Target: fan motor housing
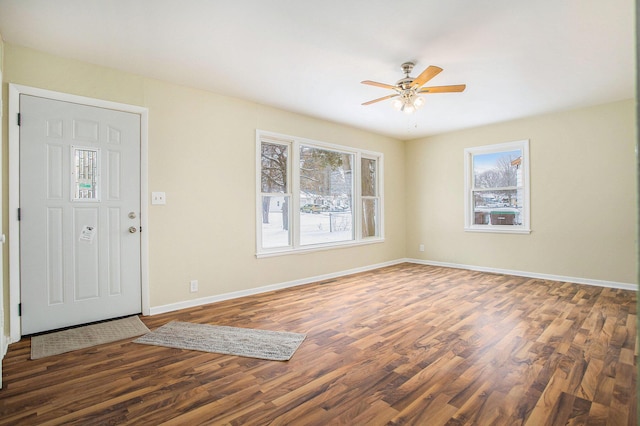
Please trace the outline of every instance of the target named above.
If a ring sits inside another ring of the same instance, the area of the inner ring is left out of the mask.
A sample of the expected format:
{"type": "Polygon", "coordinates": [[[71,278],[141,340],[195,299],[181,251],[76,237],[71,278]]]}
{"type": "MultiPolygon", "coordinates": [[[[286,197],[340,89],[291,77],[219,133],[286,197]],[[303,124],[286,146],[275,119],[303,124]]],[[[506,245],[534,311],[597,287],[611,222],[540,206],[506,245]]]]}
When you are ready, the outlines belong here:
{"type": "Polygon", "coordinates": [[[396,85],[403,90],[407,90],[415,79],[409,76],[415,66],[415,62],[406,62],[401,65],[401,70],[405,73],[405,77],[397,81],[396,85]]]}
{"type": "Polygon", "coordinates": [[[408,77],[409,76],[406,77],[401,79],[397,81],[396,85],[403,90],[407,90],[410,86],[411,84],[414,80],[414,78],[408,77]]]}
{"type": "Polygon", "coordinates": [[[412,71],[415,65],[415,63],[413,62],[406,62],[401,65],[401,68],[408,78],[409,75],[412,71]]]}

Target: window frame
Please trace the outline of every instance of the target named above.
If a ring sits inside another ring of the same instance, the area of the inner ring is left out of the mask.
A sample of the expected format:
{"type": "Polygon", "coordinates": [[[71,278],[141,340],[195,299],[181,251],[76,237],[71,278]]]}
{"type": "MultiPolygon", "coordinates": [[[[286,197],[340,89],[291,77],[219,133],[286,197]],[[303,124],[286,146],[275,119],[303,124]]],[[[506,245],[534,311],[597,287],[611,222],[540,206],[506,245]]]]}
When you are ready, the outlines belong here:
{"type": "Polygon", "coordinates": [[[291,229],[292,213],[294,208],[293,203],[294,201],[292,195],[293,178],[291,174],[291,163],[293,159],[292,145],[289,141],[273,138],[263,141],[270,144],[277,145],[286,147],[287,155],[286,181],[284,183],[287,191],[281,192],[262,192],[262,140],[257,146],[257,159],[258,163],[257,182],[257,194],[256,209],[257,215],[256,220],[259,232],[258,236],[261,240],[262,232],[262,198],[266,196],[273,197],[282,197],[289,200],[287,207],[289,220],[288,244],[285,246],[281,246],[269,248],[267,250],[277,249],[291,247],[293,244],[291,229]]]}
{"type": "Polygon", "coordinates": [[[360,179],[357,189],[359,193],[360,213],[360,220],[358,221],[359,229],[356,230],[361,239],[365,240],[378,237],[381,232],[383,220],[383,213],[381,191],[382,180],[380,177],[383,172],[382,170],[381,153],[380,156],[371,155],[363,151],[359,158],[359,162],[358,166],[360,169],[358,175],[360,179]],[[364,200],[373,200],[380,206],[377,210],[378,216],[375,226],[376,235],[370,236],[363,236],[363,228],[364,200]],[[362,160],[366,160],[372,160],[376,162],[375,185],[375,195],[362,195],[362,160]]]}
{"type": "Polygon", "coordinates": [[[383,153],[371,151],[298,137],[261,130],[256,130],[256,204],[255,208],[256,238],[256,258],[302,253],[352,246],[384,242],[384,226],[383,153]],[[300,210],[301,206],[300,193],[300,146],[310,147],[353,155],[352,174],[353,172],[351,205],[352,211],[352,240],[340,241],[300,245],[300,210]],[[262,196],[276,194],[262,193],[262,142],[288,146],[287,176],[288,184],[288,193],[280,193],[276,195],[290,197],[289,210],[289,245],[285,246],[264,248],[262,244],[262,196]],[[376,185],[378,205],[377,212],[379,219],[376,225],[377,235],[362,238],[362,217],[363,213],[361,187],[362,177],[361,158],[366,158],[376,160],[376,185]]]}
{"type": "Polygon", "coordinates": [[[496,144],[466,148],[464,150],[464,165],[465,169],[464,180],[464,230],[471,232],[505,233],[518,234],[531,234],[530,219],[530,176],[529,139],[496,144]],[[521,186],[517,185],[513,188],[509,187],[500,189],[521,189],[523,192],[522,225],[495,225],[491,224],[479,225],[474,223],[474,204],[473,199],[476,188],[474,187],[473,160],[474,156],[494,153],[514,151],[519,149],[522,153],[521,170],[521,186]]]}

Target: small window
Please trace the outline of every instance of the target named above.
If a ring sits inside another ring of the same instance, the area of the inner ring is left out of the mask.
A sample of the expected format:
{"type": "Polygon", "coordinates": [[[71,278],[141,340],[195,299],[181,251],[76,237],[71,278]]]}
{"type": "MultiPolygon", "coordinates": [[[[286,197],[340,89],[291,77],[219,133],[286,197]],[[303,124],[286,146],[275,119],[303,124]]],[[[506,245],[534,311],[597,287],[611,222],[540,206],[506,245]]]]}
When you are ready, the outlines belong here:
{"type": "Polygon", "coordinates": [[[260,199],[261,213],[260,217],[261,227],[261,240],[263,248],[291,247],[290,217],[291,213],[291,197],[288,167],[289,169],[290,145],[286,143],[262,142],[261,147],[260,159],[261,167],[261,192],[260,199]]]}
{"type": "Polygon", "coordinates": [[[99,194],[99,149],[91,148],[77,147],[73,146],[71,149],[71,160],[73,169],[71,187],[72,201],[100,201],[99,194]]]}
{"type": "Polygon", "coordinates": [[[362,238],[379,237],[380,209],[380,205],[378,185],[378,162],[377,158],[362,157],[361,162],[361,180],[362,186],[361,190],[362,208],[362,238]]]}
{"type": "Polygon", "coordinates": [[[526,233],[530,233],[529,216],[529,173],[528,140],[465,149],[465,230],[472,231],[526,233]]]}

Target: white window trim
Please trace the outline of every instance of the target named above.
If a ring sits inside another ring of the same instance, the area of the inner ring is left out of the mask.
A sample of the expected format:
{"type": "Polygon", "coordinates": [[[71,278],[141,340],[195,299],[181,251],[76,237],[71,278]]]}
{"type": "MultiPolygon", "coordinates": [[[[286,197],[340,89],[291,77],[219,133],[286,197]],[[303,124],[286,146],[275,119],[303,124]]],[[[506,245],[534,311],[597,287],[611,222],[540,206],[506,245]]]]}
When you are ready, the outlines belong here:
{"type": "Polygon", "coordinates": [[[464,199],[464,207],[465,211],[464,218],[464,230],[470,232],[508,233],[513,234],[531,234],[530,219],[530,181],[529,140],[515,141],[491,145],[468,148],[464,149],[465,184],[464,199]],[[517,149],[522,150],[522,166],[523,210],[523,225],[475,225],[472,212],[473,200],[473,173],[472,169],[473,165],[472,159],[474,155],[516,150],[517,149]]]}
{"type": "Polygon", "coordinates": [[[305,253],[378,243],[384,242],[384,191],[383,184],[384,168],[383,153],[371,151],[298,137],[290,136],[257,129],[256,134],[256,239],[256,257],[259,258],[301,253],[305,253]],[[353,173],[354,177],[352,193],[353,229],[353,240],[300,246],[299,221],[300,201],[299,194],[300,190],[299,173],[294,173],[292,164],[299,164],[299,149],[300,145],[310,146],[322,149],[338,151],[354,155],[353,173]],[[261,218],[262,214],[261,167],[261,145],[263,141],[285,145],[289,145],[288,184],[288,193],[279,195],[287,195],[291,197],[291,214],[289,218],[290,230],[290,245],[285,247],[269,248],[262,248],[262,227],[261,218]],[[378,197],[380,203],[379,212],[378,236],[362,238],[361,171],[361,161],[363,157],[377,160],[378,169],[377,173],[378,197]]]}

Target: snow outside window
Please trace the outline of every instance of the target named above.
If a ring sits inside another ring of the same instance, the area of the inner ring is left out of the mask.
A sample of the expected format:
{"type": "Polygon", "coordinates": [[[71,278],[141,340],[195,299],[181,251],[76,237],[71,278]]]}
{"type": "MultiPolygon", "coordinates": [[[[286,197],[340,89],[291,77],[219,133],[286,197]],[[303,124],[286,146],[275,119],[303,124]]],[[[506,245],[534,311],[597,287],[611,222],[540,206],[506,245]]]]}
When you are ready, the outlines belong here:
{"type": "Polygon", "coordinates": [[[353,227],[353,178],[354,154],[320,148],[312,146],[300,145],[299,151],[300,155],[298,173],[300,180],[300,189],[299,193],[300,201],[299,217],[300,227],[300,245],[311,245],[343,241],[350,241],[354,240],[353,227]]]}
{"type": "Polygon", "coordinates": [[[382,207],[381,174],[382,154],[364,151],[315,141],[258,131],[257,136],[258,167],[257,232],[257,253],[259,257],[296,251],[307,251],[347,245],[382,241],[382,207]]]}
{"type": "Polygon", "coordinates": [[[528,140],[465,149],[465,231],[495,232],[530,233],[529,218],[529,171],[528,140]]]}

